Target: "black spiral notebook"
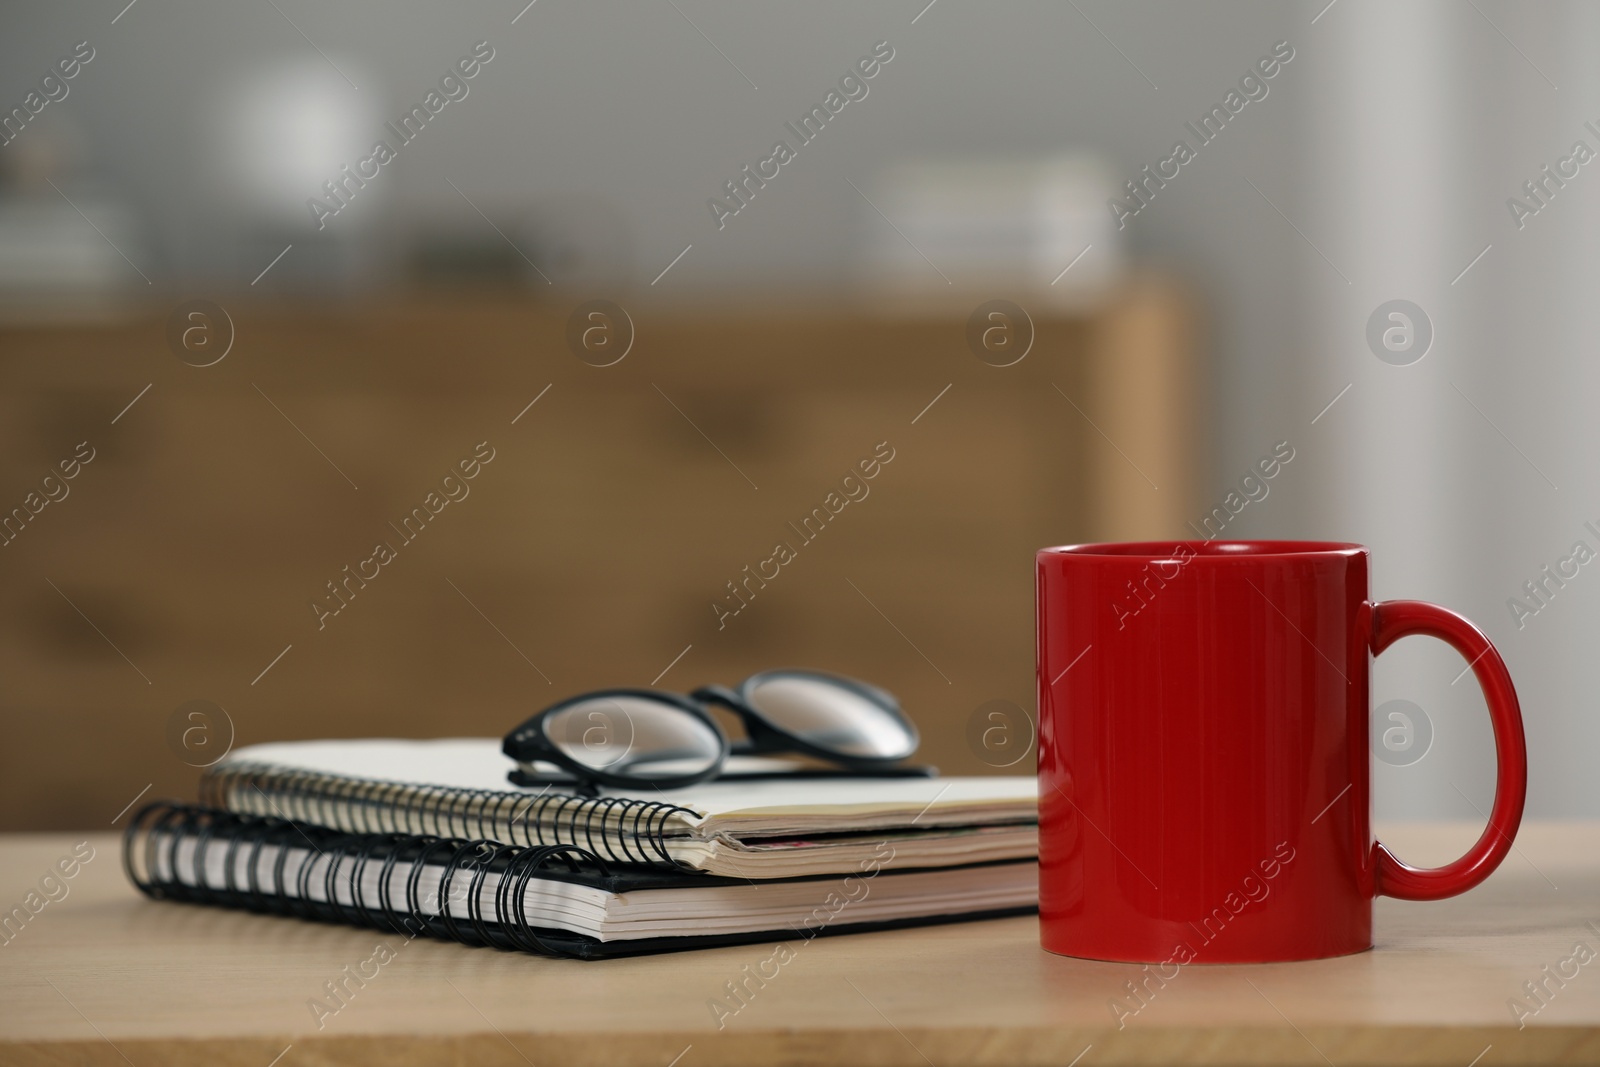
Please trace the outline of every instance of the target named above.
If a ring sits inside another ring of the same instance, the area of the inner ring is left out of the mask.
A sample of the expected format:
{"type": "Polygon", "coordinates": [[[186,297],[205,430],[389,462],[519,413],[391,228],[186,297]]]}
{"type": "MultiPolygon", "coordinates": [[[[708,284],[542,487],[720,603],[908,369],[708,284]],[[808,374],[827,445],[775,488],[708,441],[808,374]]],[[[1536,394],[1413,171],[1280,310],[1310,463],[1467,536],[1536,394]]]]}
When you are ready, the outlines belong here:
{"type": "MultiPolygon", "coordinates": [[[[954,866],[1037,857],[1037,787],[1033,777],[857,778],[811,779],[801,775],[777,775],[768,780],[720,780],[644,795],[580,796],[560,787],[518,788],[507,777],[518,766],[501,752],[498,738],[407,740],[382,738],[269,743],[240,748],[210,769],[202,781],[202,802],[241,814],[272,815],[352,833],[400,833],[488,839],[526,846],[577,845],[609,861],[695,868],[718,876],[762,879],[849,873],[868,860],[881,837],[893,835],[896,868],[954,866]]],[[[755,757],[734,757],[728,768],[734,770],[787,764],[755,757]]]]}
{"type": "Polygon", "coordinates": [[[756,881],[639,865],[610,864],[586,849],[571,845],[525,846],[393,833],[352,834],[313,825],[173,803],[157,803],[140,810],[124,837],[124,862],[130,879],[151,898],[234,907],[301,918],[375,927],[407,937],[429,936],[560,957],[596,959],[757,942],[808,941],[816,936],[1032,913],[1037,910],[1038,867],[1032,859],[955,867],[887,870],[895,850],[889,837],[852,873],[756,881]]]}

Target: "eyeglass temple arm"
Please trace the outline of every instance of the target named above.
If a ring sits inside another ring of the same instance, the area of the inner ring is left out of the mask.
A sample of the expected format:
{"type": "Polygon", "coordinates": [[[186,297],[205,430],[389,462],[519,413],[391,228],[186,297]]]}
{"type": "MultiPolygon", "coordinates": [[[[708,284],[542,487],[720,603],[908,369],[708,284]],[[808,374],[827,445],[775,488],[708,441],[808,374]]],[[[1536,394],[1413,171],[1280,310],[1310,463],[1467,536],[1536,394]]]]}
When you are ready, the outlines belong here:
{"type": "Polygon", "coordinates": [[[564,773],[537,773],[517,767],[507,773],[507,781],[519,787],[530,788],[537,786],[543,786],[547,789],[552,786],[561,786],[563,792],[592,798],[601,796],[600,785],[594,781],[564,773]]]}

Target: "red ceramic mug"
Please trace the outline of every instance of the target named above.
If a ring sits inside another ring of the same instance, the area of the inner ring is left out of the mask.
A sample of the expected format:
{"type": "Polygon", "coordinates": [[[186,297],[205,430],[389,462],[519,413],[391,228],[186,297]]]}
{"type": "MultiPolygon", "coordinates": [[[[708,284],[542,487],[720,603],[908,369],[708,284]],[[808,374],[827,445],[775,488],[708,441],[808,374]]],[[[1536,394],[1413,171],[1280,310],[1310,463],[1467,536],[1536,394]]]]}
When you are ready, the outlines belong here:
{"type": "Polygon", "coordinates": [[[1485,879],[1508,853],[1520,821],[1526,792],[1526,755],[1518,702],[1503,660],[1480,630],[1453,611],[1417,601],[1370,602],[1367,549],[1343,543],[1190,541],[1064,546],[1037,553],[1041,929],[1045,949],[1078,957],[1159,964],[1286,961],[1337,956],[1370,948],[1374,896],[1428,901],[1462,893],[1485,879]],[[1487,829],[1464,857],[1434,870],[1409,867],[1374,839],[1370,824],[1369,677],[1371,658],[1403,636],[1437,636],[1469,661],[1487,700],[1497,750],[1498,778],[1487,829]]]}

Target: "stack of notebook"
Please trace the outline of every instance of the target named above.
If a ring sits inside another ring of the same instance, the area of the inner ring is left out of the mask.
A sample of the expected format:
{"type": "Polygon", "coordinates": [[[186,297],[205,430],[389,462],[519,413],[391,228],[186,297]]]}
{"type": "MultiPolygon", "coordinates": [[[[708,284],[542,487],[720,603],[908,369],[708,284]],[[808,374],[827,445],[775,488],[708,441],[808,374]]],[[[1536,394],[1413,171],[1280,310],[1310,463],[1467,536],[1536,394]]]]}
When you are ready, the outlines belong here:
{"type": "MultiPolygon", "coordinates": [[[[551,787],[517,788],[506,783],[510,763],[494,739],[376,740],[267,744],[241,749],[207,772],[200,806],[156,803],[131,822],[124,848],[134,883],[152,897],[232,906],[579,958],[598,958],[1027,913],[1037,909],[1037,800],[1033,778],[810,778],[798,775],[711,782],[648,797],[583,797],[551,787]]],[[[735,757],[728,771],[749,770],[735,757]]]]}

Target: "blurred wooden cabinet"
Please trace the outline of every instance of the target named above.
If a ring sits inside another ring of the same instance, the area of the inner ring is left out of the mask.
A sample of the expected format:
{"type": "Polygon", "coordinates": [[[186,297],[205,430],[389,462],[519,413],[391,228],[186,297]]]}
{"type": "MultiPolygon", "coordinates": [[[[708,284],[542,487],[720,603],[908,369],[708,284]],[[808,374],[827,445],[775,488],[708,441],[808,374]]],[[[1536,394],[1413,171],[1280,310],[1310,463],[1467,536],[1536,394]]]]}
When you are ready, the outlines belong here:
{"type": "MultiPolygon", "coordinates": [[[[135,795],[190,795],[205,746],[175,742],[174,709],[197,698],[225,708],[235,742],[347,735],[496,735],[555,697],[598,686],[731,682],[758,669],[801,664],[863,676],[896,692],[924,732],[924,756],[952,772],[985,770],[967,743],[967,721],[986,700],[1009,700],[1032,712],[1032,552],[1047,543],[1183,535],[1196,456],[1196,332],[1190,307],[1168,284],[1146,278],[1091,318],[1035,318],[1032,350],[1012,367],[989,366],[968,349],[965,320],[878,320],[839,310],[629,308],[635,335],[628,356],[609,368],[583,363],[567,346],[569,307],[493,298],[435,298],[337,310],[243,303],[229,307],[236,340],[219,364],[191,367],[168,351],[164,310],[125,325],[0,330],[0,509],[29,509],[26,526],[0,549],[0,678],[4,678],[0,829],[106,826],[135,795]],[[95,457],[35,515],[24,501],[84,441],[95,457]],[[849,500],[810,542],[794,528],[832,493],[849,500]],[[870,481],[840,482],[876,449],[894,453],[870,481]],[[416,506],[429,520],[409,543],[396,529],[416,506]],[[731,583],[739,583],[748,605],[718,622],[731,583]],[[476,449],[494,453],[467,482],[457,468],[476,449]],[[775,545],[794,550],[772,577],[775,545]],[[386,542],[394,558],[368,563],[386,542]]],[[[227,723],[205,723],[212,753],[229,743],[227,723]]]]}

